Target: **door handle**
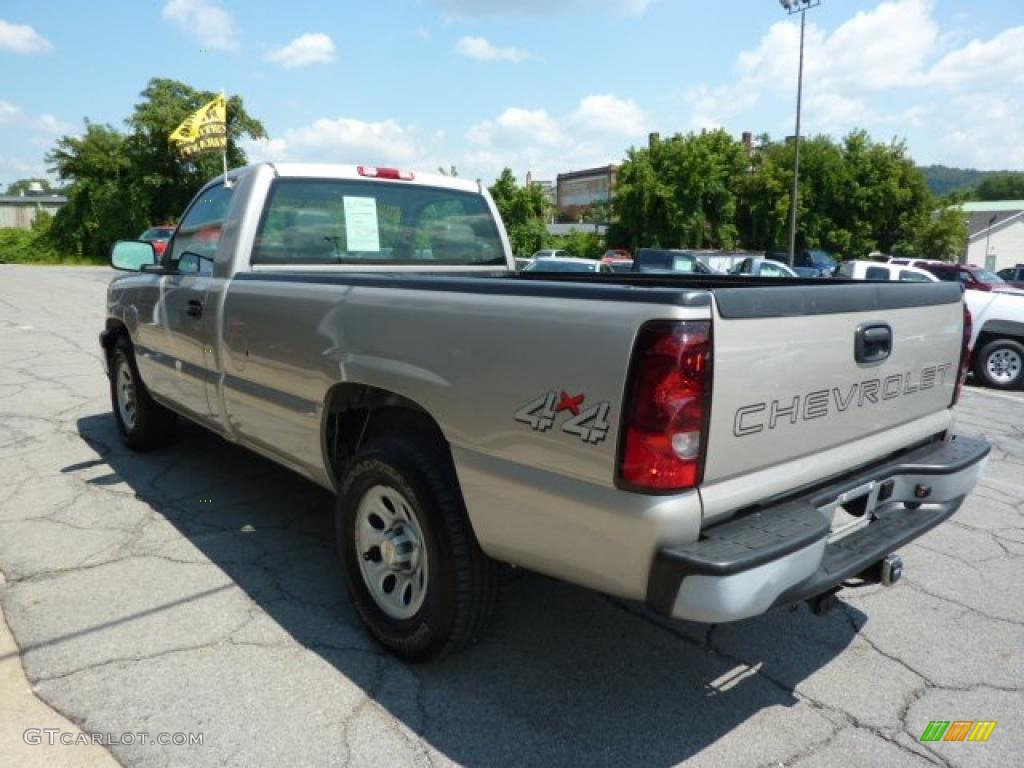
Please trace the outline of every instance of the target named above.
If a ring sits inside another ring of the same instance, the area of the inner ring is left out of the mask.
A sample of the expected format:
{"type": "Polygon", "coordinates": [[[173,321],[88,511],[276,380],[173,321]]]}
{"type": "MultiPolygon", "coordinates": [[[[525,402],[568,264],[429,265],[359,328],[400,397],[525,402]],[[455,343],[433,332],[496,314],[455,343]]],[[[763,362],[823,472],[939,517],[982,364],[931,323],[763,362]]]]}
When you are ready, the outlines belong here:
{"type": "Polygon", "coordinates": [[[195,318],[201,318],[203,311],[203,306],[201,302],[197,300],[188,300],[185,310],[186,315],[195,318]]]}
{"type": "Polygon", "coordinates": [[[892,328],[887,324],[866,324],[858,327],[855,336],[855,361],[864,364],[879,363],[885,360],[890,356],[892,349],[892,328]]]}

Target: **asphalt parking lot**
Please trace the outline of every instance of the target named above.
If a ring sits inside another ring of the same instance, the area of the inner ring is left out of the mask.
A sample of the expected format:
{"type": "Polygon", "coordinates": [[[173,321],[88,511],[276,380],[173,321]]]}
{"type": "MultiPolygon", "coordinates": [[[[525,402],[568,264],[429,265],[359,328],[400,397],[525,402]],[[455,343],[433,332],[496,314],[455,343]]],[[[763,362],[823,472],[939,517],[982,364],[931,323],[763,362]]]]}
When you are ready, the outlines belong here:
{"type": "MultiPolygon", "coordinates": [[[[1024,740],[1024,395],[968,389],[958,412],[962,433],[986,436],[995,446],[983,483],[954,519],[902,551],[907,573],[899,586],[846,591],[837,610],[817,618],[804,608],[714,627],[653,619],[640,607],[523,572],[510,576],[492,633],[481,646],[440,664],[408,667],[381,652],[365,634],[346,598],[332,547],[331,495],[254,455],[189,426],[169,451],[141,456],[126,451],[117,439],[97,347],[108,269],[0,267],[0,601],[35,695],[85,730],[116,740],[139,732],[202,734],[202,745],[113,744],[109,751],[124,766],[536,765],[849,766],[905,765],[1000,766],[1019,764],[1024,740]],[[922,743],[918,740],[930,720],[997,720],[988,743],[922,743]]],[[[44,764],[61,765],[78,748],[41,746],[44,764]]],[[[0,766],[10,747],[0,742],[0,766]]]]}

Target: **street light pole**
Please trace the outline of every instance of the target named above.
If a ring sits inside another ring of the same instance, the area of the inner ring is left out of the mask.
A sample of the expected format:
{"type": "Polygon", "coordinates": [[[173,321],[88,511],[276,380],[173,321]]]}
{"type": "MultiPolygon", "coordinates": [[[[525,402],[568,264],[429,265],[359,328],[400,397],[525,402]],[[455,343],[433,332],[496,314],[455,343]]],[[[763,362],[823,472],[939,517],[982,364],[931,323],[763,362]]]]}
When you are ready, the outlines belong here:
{"type": "Polygon", "coordinates": [[[990,236],[992,227],[998,218],[998,214],[994,214],[989,220],[986,230],[986,240],[984,256],[984,263],[983,265],[985,269],[989,269],[988,263],[990,236]]]}
{"type": "Polygon", "coordinates": [[[795,131],[795,153],[790,222],[788,262],[791,268],[795,262],[797,218],[799,201],[799,182],[801,147],[801,125],[803,72],[806,11],[819,5],[822,0],[780,0],[780,3],[790,16],[798,12],[801,18],[796,118],[795,131]]]}

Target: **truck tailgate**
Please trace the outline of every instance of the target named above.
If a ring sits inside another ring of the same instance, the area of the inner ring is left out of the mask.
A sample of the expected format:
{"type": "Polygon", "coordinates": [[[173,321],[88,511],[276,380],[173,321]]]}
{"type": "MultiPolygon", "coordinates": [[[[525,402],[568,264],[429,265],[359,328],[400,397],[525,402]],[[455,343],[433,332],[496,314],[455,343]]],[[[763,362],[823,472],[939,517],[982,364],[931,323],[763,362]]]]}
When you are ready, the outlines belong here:
{"type": "MultiPolygon", "coordinates": [[[[865,283],[853,285],[729,289],[716,292],[714,327],[714,385],[704,479],[705,485],[806,456],[813,475],[813,456],[832,448],[944,410],[950,406],[956,385],[963,328],[961,288],[954,284],[865,283]],[[855,348],[858,332],[865,341],[859,356],[855,348]],[[887,334],[889,353],[884,359],[870,360],[883,354],[887,334]]],[[[863,456],[864,463],[880,457],[863,456]]]]}

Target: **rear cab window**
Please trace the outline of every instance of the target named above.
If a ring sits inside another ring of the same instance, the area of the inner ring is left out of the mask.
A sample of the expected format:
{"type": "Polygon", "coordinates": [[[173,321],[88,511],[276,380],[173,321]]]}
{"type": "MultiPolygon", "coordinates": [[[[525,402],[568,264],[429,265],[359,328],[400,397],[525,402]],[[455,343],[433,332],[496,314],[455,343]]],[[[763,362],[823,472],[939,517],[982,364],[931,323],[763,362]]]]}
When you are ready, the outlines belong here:
{"type": "Polygon", "coordinates": [[[865,277],[868,280],[890,280],[890,273],[887,267],[880,266],[870,266],[866,268],[865,277]]]}
{"type": "Polygon", "coordinates": [[[251,260],[252,265],[445,266],[506,266],[506,259],[502,241],[484,196],[458,190],[370,181],[326,179],[283,179],[274,181],[254,244],[251,260]]]}

